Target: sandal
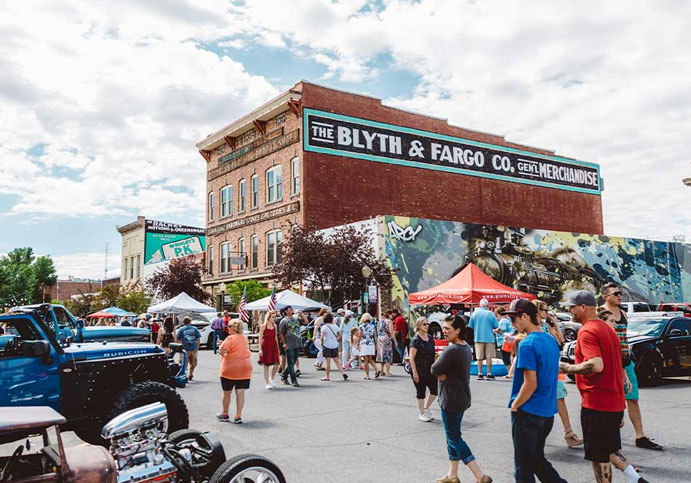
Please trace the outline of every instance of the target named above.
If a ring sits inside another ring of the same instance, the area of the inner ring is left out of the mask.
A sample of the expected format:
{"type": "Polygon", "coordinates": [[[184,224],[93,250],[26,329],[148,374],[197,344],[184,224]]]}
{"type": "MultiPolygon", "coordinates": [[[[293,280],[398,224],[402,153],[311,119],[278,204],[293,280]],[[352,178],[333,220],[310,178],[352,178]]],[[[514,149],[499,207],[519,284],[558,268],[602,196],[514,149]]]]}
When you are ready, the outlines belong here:
{"type": "Polygon", "coordinates": [[[367,376],[364,376],[365,381],[366,380],[370,380],[371,378],[367,376]]]}
{"type": "Polygon", "coordinates": [[[375,379],[379,378],[381,374],[381,372],[380,371],[376,371],[375,375],[375,379]]]}
{"type": "Polygon", "coordinates": [[[585,443],[572,431],[567,431],[569,432],[565,432],[564,437],[566,443],[569,448],[575,448],[575,447],[583,445],[585,443]]]}
{"type": "Polygon", "coordinates": [[[330,379],[326,377],[324,377],[320,379],[322,380],[320,381],[330,381],[330,379]]]}

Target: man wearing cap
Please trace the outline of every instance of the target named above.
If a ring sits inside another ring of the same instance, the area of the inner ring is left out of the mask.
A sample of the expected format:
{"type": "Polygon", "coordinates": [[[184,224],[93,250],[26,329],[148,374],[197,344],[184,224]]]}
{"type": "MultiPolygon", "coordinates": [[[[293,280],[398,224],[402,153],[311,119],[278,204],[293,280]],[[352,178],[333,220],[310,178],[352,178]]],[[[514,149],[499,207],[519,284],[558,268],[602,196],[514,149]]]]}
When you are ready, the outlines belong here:
{"type": "Polygon", "coordinates": [[[516,299],[504,314],[510,317],[517,330],[527,334],[519,345],[509,406],[511,410],[512,434],[514,448],[515,474],[515,482],[534,482],[536,477],[543,482],[566,483],[545,457],[544,450],[546,440],[553,426],[554,416],[557,412],[557,384],[559,360],[559,348],[555,338],[541,330],[541,322],[538,318],[537,308],[528,299],[516,299]]]}
{"type": "Polygon", "coordinates": [[[610,283],[602,286],[601,293],[605,308],[613,314],[615,325],[615,330],[620,340],[622,353],[622,365],[631,383],[630,387],[625,387],[626,391],[625,398],[629,416],[635,432],[636,438],[635,443],[637,447],[641,448],[662,451],[663,447],[646,437],[643,430],[642,418],[639,403],[638,381],[634,368],[634,363],[632,359],[627,334],[628,322],[625,313],[621,310],[622,292],[620,287],[614,283],[610,283]]]}
{"type": "Polygon", "coordinates": [[[487,379],[491,381],[495,379],[491,372],[492,366],[492,358],[496,356],[496,344],[493,330],[498,328],[498,321],[495,315],[488,308],[489,302],[485,299],[480,300],[480,307],[472,313],[468,327],[474,330],[475,356],[477,360],[478,374],[477,380],[485,380],[482,372],[484,359],[487,363],[487,379]]]}
{"type": "Polygon", "coordinates": [[[620,341],[614,329],[596,317],[596,301],[594,295],[587,291],[582,290],[571,293],[563,304],[568,308],[575,322],[581,323],[583,327],[579,330],[575,352],[575,364],[560,363],[560,371],[576,375],[576,383],[582,397],[581,423],[585,445],[585,459],[591,461],[597,482],[612,482],[611,462],[624,473],[630,483],[646,483],[620,452],[621,448],[620,428],[626,406],[625,401],[620,341]]]}

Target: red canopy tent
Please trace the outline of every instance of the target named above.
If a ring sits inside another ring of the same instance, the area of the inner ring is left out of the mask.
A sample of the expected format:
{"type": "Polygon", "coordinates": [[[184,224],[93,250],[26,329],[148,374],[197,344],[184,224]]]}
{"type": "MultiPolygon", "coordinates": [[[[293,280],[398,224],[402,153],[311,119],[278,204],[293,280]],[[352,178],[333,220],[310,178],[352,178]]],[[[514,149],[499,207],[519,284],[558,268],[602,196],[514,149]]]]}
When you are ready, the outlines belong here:
{"type": "Polygon", "coordinates": [[[534,295],[522,292],[502,284],[484,273],[474,263],[469,263],[462,271],[449,280],[439,285],[422,291],[409,294],[409,305],[431,305],[464,304],[478,305],[481,299],[486,299],[492,304],[499,304],[508,303],[517,298],[536,299],[534,295]]]}
{"type": "Polygon", "coordinates": [[[87,316],[87,318],[113,318],[116,316],[112,314],[107,312],[102,311],[98,311],[87,316]]]}

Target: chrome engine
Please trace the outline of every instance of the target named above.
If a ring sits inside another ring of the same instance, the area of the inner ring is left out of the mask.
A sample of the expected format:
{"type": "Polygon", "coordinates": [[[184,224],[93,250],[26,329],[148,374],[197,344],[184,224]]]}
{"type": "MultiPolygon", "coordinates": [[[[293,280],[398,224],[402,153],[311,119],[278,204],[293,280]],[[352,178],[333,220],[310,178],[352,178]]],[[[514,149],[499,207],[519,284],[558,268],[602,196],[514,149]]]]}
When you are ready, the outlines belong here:
{"type": "Polygon", "coordinates": [[[110,442],[110,452],[116,461],[118,474],[117,479],[118,483],[171,482],[203,482],[208,480],[214,472],[225,460],[225,453],[222,444],[206,433],[190,430],[167,434],[168,423],[166,406],[161,403],[153,403],[124,413],[114,418],[103,427],[101,436],[110,442]]]}

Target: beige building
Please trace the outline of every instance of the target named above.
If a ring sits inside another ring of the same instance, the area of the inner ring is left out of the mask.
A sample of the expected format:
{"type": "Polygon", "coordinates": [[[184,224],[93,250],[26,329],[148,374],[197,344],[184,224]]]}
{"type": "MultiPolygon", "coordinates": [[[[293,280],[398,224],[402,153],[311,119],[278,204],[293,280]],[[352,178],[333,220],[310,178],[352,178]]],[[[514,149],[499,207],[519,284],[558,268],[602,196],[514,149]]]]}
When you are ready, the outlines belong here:
{"type": "Polygon", "coordinates": [[[116,228],[122,237],[121,271],[120,284],[125,285],[135,283],[141,279],[142,275],[142,268],[144,263],[145,245],[145,229],[146,221],[144,216],[138,216],[136,221],[116,228]]]}

